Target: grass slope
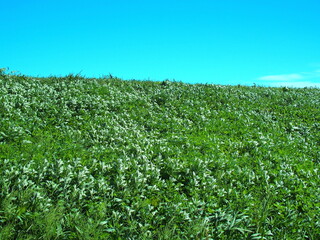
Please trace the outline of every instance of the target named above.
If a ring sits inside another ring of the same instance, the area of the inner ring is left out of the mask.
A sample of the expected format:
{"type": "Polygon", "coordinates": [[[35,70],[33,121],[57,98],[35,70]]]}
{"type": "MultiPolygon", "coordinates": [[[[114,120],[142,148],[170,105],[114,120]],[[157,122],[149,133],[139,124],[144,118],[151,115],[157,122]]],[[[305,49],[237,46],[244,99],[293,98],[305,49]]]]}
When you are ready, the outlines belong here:
{"type": "Polygon", "coordinates": [[[176,82],[125,81],[113,78],[88,79],[73,75],[62,77],[37,78],[7,74],[1,71],[0,79],[0,239],[216,239],[320,239],[320,181],[319,174],[320,152],[320,89],[312,88],[300,89],[207,85],[198,84],[192,85],[176,82]]]}

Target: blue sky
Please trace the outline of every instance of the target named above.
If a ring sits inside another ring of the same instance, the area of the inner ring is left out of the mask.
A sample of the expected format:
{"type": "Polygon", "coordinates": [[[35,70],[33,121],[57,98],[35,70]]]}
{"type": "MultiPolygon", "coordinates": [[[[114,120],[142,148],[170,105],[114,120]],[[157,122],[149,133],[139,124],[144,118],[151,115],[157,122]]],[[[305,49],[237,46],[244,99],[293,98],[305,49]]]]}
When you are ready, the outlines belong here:
{"type": "Polygon", "coordinates": [[[26,75],[41,76],[79,74],[89,77],[100,77],[110,74],[124,79],[155,80],[167,79],[192,83],[235,84],[270,86],[292,86],[296,87],[313,86],[320,86],[320,0],[259,0],[160,0],[116,0],[112,1],[93,0],[87,1],[63,0],[12,0],[8,1],[0,0],[1,5],[0,24],[0,68],[8,68],[26,75]]]}

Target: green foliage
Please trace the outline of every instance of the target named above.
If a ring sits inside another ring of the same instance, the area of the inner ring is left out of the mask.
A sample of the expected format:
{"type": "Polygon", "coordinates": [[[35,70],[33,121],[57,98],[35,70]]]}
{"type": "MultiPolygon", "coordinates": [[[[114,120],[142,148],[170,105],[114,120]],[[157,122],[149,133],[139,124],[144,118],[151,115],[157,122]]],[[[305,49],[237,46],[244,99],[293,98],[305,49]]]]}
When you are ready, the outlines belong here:
{"type": "Polygon", "coordinates": [[[0,239],[264,239],[320,239],[320,181],[319,174],[320,152],[320,89],[314,88],[299,89],[209,85],[199,84],[193,85],[176,82],[124,81],[115,77],[94,79],[73,75],[63,77],[35,78],[19,75],[7,74],[1,69],[0,77],[0,239]]]}

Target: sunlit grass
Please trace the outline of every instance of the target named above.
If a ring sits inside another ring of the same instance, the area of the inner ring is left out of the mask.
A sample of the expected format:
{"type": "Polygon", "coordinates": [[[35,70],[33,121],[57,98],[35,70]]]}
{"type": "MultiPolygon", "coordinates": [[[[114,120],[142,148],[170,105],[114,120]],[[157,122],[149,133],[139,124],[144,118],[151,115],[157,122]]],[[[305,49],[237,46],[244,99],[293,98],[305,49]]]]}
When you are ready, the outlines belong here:
{"type": "Polygon", "coordinates": [[[209,85],[198,84],[193,85],[176,82],[125,81],[115,78],[90,79],[75,75],[63,77],[35,78],[19,75],[6,74],[2,69],[0,78],[0,239],[320,239],[320,185],[319,170],[320,148],[320,89],[314,88],[299,89],[209,85]]]}

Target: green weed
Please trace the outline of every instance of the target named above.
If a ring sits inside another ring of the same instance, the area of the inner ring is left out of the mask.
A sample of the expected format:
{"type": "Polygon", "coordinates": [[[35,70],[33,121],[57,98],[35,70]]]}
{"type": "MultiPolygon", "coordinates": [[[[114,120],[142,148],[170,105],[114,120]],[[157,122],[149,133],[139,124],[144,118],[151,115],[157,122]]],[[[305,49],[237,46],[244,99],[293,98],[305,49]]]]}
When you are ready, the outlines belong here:
{"type": "Polygon", "coordinates": [[[320,90],[316,88],[294,89],[197,84],[193,85],[176,82],[124,81],[115,77],[95,79],[72,75],[64,77],[35,78],[21,75],[7,74],[4,69],[0,72],[0,239],[264,239],[320,239],[320,180],[319,176],[320,150],[320,90]]]}

